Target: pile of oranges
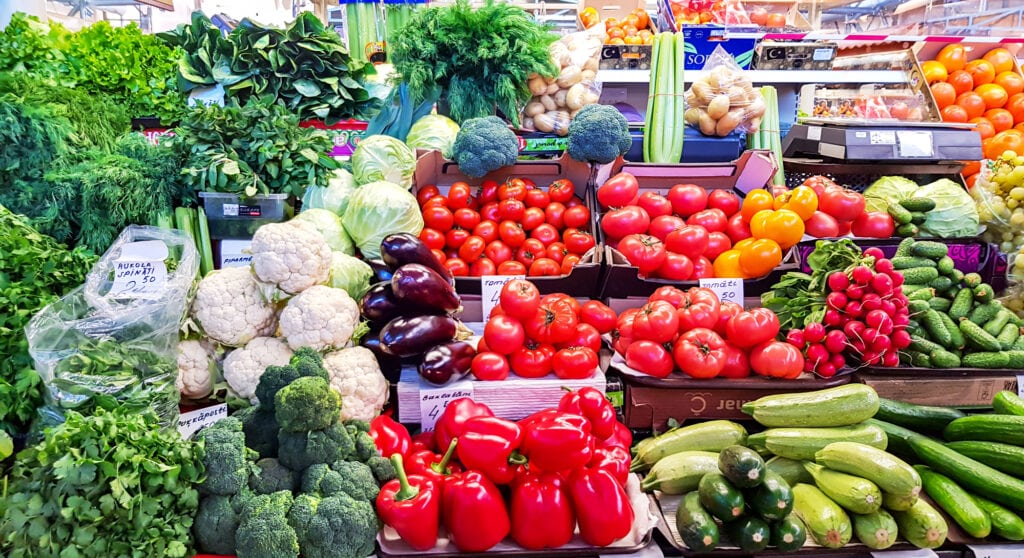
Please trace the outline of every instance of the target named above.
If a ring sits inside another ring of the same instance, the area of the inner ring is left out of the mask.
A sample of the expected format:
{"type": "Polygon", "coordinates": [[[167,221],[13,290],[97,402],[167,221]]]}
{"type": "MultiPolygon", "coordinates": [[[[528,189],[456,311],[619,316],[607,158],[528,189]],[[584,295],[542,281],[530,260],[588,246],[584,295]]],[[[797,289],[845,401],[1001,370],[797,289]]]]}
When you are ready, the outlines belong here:
{"type": "MultiPolygon", "coordinates": [[[[934,60],[922,62],[922,70],[945,122],[973,123],[982,138],[983,151],[985,159],[995,159],[1008,150],[1024,156],[1024,78],[1017,71],[1014,55],[1003,47],[993,48],[977,59],[968,60],[968,51],[963,45],[951,44],[944,47],[934,60]]],[[[964,172],[965,176],[975,174],[979,164],[968,164],[964,172]]],[[[968,183],[973,184],[973,178],[968,178],[968,183]]]]}
{"type": "MultiPolygon", "coordinates": [[[[646,11],[641,9],[636,9],[621,19],[610,17],[604,21],[606,32],[603,44],[610,45],[653,45],[653,33],[650,29],[650,18],[646,11]]],[[[589,29],[599,23],[600,18],[596,9],[592,7],[586,7],[580,14],[580,19],[585,29],[589,29]]]]}

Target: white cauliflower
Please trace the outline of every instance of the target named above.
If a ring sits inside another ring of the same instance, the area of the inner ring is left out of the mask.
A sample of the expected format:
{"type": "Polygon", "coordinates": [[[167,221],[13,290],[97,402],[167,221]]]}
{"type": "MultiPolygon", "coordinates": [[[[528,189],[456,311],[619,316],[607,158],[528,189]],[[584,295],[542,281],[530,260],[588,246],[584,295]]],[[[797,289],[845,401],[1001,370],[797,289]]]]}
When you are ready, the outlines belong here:
{"type": "Polygon", "coordinates": [[[254,393],[261,377],[268,366],[283,366],[288,365],[293,353],[286,343],[278,338],[268,337],[257,337],[249,342],[244,348],[237,349],[228,354],[223,363],[223,374],[231,389],[241,398],[248,399],[254,404],[259,403],[254,393]]]}
{"type": "Polygon", "coordinates": [[[209,338],[226,346],[236,347],[243,346],[255,337],[274,334],[277,326],[275,305],[264,296],[250,269],[246,267],[231,267],[214,272],[203,278],[199,283],[192,307],[192,315],[209,338]]]}
{"type": "Polygon", "coordinates": [[[214,378],[217,372],[217,363],[213,356],[204,344],[198,340],[184,340],[179,343],[177,360],[178,366],[178,373],[176,384],[182,398],[195,400],[207,397],[213,392],[214,378]]]}
{"type": "Polygon", "coordinates": [[[379,414],[387,401],[389,393],[388,384],[380,369],[376,358],[370,350],[363,347],[352,347],[329,353],[324,356],[324,367],[329,375],[331,387],[341,394],[342,400],[341,420],[355,419],[369,421],[379,414]]]}
{"type": "Polygon", "coordinates": [[[253,269],[261,281],[277,285],[280,289],[290,294],[297,294],[314,285],[325,283],[328,279],[332,258],[331,248],[314,226],[309,223],[295,220],[282,223],[266,224],[257,229],[252,240],[251,248],[253,269]]]}
{"type": "Polygon", "coordinates": [[[344,290],[321,285],[316,285],[291,298],[282,312],[280,318],[280,335],[286,339],[291,348],[310,347],[318,351],[341,348],[349,342],[360,319],[358,305],[344,290]]]}

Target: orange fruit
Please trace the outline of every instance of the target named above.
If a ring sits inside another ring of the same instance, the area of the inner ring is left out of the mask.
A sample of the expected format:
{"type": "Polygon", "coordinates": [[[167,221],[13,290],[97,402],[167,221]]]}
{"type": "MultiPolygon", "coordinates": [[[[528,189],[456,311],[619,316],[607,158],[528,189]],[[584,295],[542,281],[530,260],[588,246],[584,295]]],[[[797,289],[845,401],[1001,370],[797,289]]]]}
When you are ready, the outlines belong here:
{"type": "Polygon", "coordinates": [[[1014,130],[1007,130],[999,133],[988,141],[988,145],[983,147],[985,158],[990,159],[997,159],[1006,151],[1011,151],[1019,155],[1024,153],[1024,133],[1014,130]]]}
{"type": "Polygon", "coordinates": [[[987,111],[983,117],[990,121],[996,133],[1013,128],[1014,122],[1013,116],[1008,110],[1000,108],[995,108],[987,111]]]}
{"type": "Polygon", "coordinates": [[[1018,93],[1010,96],[1006,104],[1003,108],[1005,108],[1010,111],[1014,118],[1015,124],[1024,123],[1024,93],[1018,93]]]}
{"type": "Polygon", "coordinates": [[[778,28],[785,27],[787,22],[785,14],[775,13],[771,13],[768,17],[766,23],[766,27],[778,28]]]}
{"type": "Polygon", "coordinates": [[[1011,96],[1024,91],[1024,79],[1020,75],[1013,71],[1007,71],[997,74],[994,83],[1001,86],[1006,90],[1007,94],[1011,96]]]}
{"type": "Polygon", "coordinates": [[[977,117],[969,120],[968,122],[976,125],[975,129],[980,135],[983,141],[984,140],[994,136],[996,132],[994,125],[988,118],[982,117],[977,117]]]}
{"type": "Polygon", "coordinates": [[[971,75],[975,89],[981,85],[991,83],[994,79],[996,74],[994,66],[985,59],[979,59],[968,62],[964,69],[971,75]]]}
{"type": "Polygon", "coordinates": [[[1013,129],[1016,130],[1024,132],[1024,123],[1019,123],[1021,124],[1016,124],[1013,129]]]}
{"type": "Polygon", "coordinates": [[[762,210],[773,210],[774,198],[771,193],[766,190],[760,189],[756,189],[748,193],[743,202],[741,210],[743,221],[750,223],[755,214],[762,210]]]}
{"type": "Polygon", "coordinates": [[[608,29],[607,33],[608,37],[612,39],[619,38],[625,38],[625,32],[622,28],[618,27],[614,27],[608,29]]]}
{"type": "Polygon", "coordinates": [[[966,161],[963,168],[961,172],[962,175],[967,176],[975,174],[979,172],[981,168],[981,161],[966,161]]]}
{"type": "Polygon", "coordinates": [[[956,44],[949,44],[942,48],[936,57],[936,60],[945,66],[948,72],[953,72],[964,69],[966,62],[966,52],[963,46],[956,44]]]}
{"type": "Polygon", "coordinates": [[[947,82],[952,85],[956,91],[956,96],[966,92],[972,91],[974,87],[973,79],[969,73],[964,70],[958,70],[949,74],[947,82]]]}
{"type": "Polygon", "coordinates": [[[632,35],[634,36],[628,36],[624,38],[624,43],[627,45],[642,45],[642,39],[638,36],[632,35]]]}
{"type": "Polygon", "coordinates": [[[922,64],[922,69],[925,79],[928,84],[932,84],[938,82],[945,82],[948,77],[948,73],[945,67],[937,61],[927,61],[922,64]]]}
{"type": "Polygon", "coordinates": [[[1014,70],[1015,66],[1014,59],[1014,55],[1007,49],[1000,47],[988,51],[982,58],[991,63],[995,69],[997,74],[1008,71],[1014,70]]]}
{"type": "Polygon", "coordinates": [[[965,182],[968,189],[973,188],[978,178],[979,172],[969,176],[965,178],[965,182]]]}
{"type": "Polygon", "coordinates": [[[992,83],[980,85],[974,92],[981,96],[985,103],[987,109],[1000,108],[1004,106],[1007,102],[1009,97],[1006,90],[1002,86],[992,83]]]}
{"type": "Polygon", "coordinates": [[[950,105],[954,104],[957,94],[953,86],[947,83],[940,82],[931,85],[930,87],[932,94],[935,99],[937,106],[940,110],[950,105]]]}
{"type": "Polygon", "coordinates": [[[624,45],[626,44],[623,37],[615,37],[610,39],[606,42],[606,44],[611,45],[624,45]]]}
{"type": "Polygon", "coordinates": [[[976,92],[969,92],[961,95],[956,98],[956,104],[964,108],[969,118],[973,118],[982,116],[987,107],[984,100],[980,94],[976,92]]]}
{"type": "Polygon", "coordinates": [[[942,120],[946,122],[951,122],[964,123],[968,122],[969,118],[967,111],[962,106],[954,104],[945,107],[941,110],[942,120]]]}

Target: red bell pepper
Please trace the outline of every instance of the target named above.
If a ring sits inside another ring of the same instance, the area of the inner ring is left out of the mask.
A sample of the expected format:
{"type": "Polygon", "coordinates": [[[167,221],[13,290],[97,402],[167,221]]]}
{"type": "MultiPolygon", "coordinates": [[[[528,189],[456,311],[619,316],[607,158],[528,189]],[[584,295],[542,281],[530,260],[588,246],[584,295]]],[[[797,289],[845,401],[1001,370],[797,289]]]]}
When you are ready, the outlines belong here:
{"type": "Polygon", "coordinates": [[[475,470],[446,478],[443,494],[443,520],[451,540],[459,550],[466,552],[485,552],[503,540],[510,532],[510,520],[503,497],[497,486],[481,473],[475,470]]]}
{"type": "Polygon", "coordinates": [[[439,488],[443,491],[443,481],[450,475],[462,472],[462,467],[451,461],[455,453],[456,442],[453,442],[444,456],[440,455],[428,450],[423,450],[411,452],[408,457],[408,464],[406,468],[408,473],[423,476],[438,484],[439,488]]]}
{"type": "Polygon", "coordinates": [[[621,485],[625,486],[629,475],[631,463],[631,455],[629,450],[616,445],[609,445],[599,441],[595,448],[593,457],[589,464],[590,467],[601,469],[608,471],[621,485]]]}
{"type": "Polygon", "coordinates": [[[632,432],[625,425],[620,422],[616,421],[614,432],[609,436],[602,440],[605,445],[615,445],[623,448],[629,451],[632,446],[633,440],[632,432]]]}
{"type": "Polygon", "coordinates": [[[530,550],[561,547],[572,539],[575,529],[576,522],[569,495],[565,489],[563,481],[557,474],[525,472],[518,478],[512,488],[510,505],[511,511],[511,537],[519,545],[530,550]]]}
{"type": "Polygon", "coordinates": [[[457,444],[457,451],[460,462],[468,469],[479,471],[496,484],[509,484],[515,476],[515,466],[527,462],[517,451],[523,440],[523,430],[514,422],[493,417],[476,417],[467,421],[457,444]]]}
{"type": "Polygon", "coordinates": [[[521,452],[528,457],[531,468],[549,472],[556,472],[580,468],[590,462],[592,458],[595,442],[590,432],[591,427],[589,421],[581,416],[567,413],[557,412],[544,415],[529,422],[525,428],[525,434],[521,452]]]}
{"type": "Polygon", "coordinates": [[[410,446],[410,452],[422,450],[428,450],[433,452],[437,451],[434,438],[434,431],[428,431],[426,432],[421,432],[413,437],[410,446]]]}
{"type": "Polygon", "coordinates": [[[562,396],[558,406],[559,411],[575,414],[585,417],[591,422],[592,432],[596,438],[603,439],[613,434],[617,422],[615,410],[611,403],[600,390],[590,387],[585,387],[575,391],[570,390],[562,396]]]}
{"type": "Polygon", "coordinates": [[[461,436],[465,422],[472,418],[480,416],[494,417],[493,413],[486,405],[478,403],[468,398],[459,398],[450,402],[441,415],[435,425],[434,436],[436,449],[448,448],[452,440],[461,436]]]}
{"type": "Polygon", "coordinates": [[[634,512],[630,501],[624,489],[608,471],[601,469],[581,468],[572,475],[569,482],[569,491],[577,519],[581,537],[588,545],[604,547],[626,536],[631,532],[634,519],[634,512]]]}
{"type": "Polygon", "coordinates": [[[405,427],[387,415],[380,415],[371,421],[369,433],[374,440],[375,444],[383,457],[389,458],[396,453],[403,456],[407,455],[411,446],[411,436],[405,427]]]}
{"type": "Polygon", "coordinates": [[[390,481],[381,488],[376,501],[376,510],[382,521],[387,525],[395,529],[401,538],[414,549],[422,551],[436,547],[440,520],[441,500],[440,487],[426,477],[415,475],[406,476],[401,455],[397,453],[390,458],[399,478],[390,481]]]}

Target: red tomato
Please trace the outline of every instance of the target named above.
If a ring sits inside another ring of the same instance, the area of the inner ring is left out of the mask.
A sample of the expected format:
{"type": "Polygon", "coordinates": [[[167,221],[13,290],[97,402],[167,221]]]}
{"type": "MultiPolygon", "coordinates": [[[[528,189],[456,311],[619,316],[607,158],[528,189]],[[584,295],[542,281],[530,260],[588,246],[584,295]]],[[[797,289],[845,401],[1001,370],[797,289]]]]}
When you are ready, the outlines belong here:
{"type": "Polygon", "coordinates": [[[472,229],[472,235],[482,238],[489,243],[498,240],[498,226],[496,222],[492,221],[482,221],[472,229]]]}
{"type": "Polygon", "coordinates": [[[810,218],[805,221],[805,233],[816,238],[833,238],[839,236],[839,223],[835,218],[828,214],[821,211],[816,211],[810,218]]]}
{"type": "Polygon", "coordinates": [[[517,250],[515,255],[516,259],[528,267],[538,258],[544,257],[546,247],[539,240],[530,238],[524,241],[521,247],[517,250]]]}
{"type": "Polygon", "coordinates": [[[459,248],[459,257],[463,260],[470,263],[474,262],[482,256],[487,244],[482,238],[475,236],[469,236],[459,248]]]}
{"type": "Polygon", "coordinates": [[[673,349],[673,354],[676,365],[681,369],[683,373],[695,378],[702,379],[717,377],[725,366],[725,343],[712,329],[698,328],[683,334],[675,343],[673,349]]]}
{"type": "Polygon", "coordinates": [[[527,345],[513,352],[509,357],[512,370],[517,376],[528,378],[540,378],[548,375],[551,371],[553,357],[556,351],[552,345],[539,345],[531,342],[527,345]]]}
{"type": "Polygon", "coordinates": [[[624,255],[631,265],[638,267],[640,275],[647,276],[660,267],[666,256],[665,244],[653,236],[641,234],[630,234],[621,240],[618,245],[618,251],[624,255]]]}
{"type": "Polygon", "coordinates": [[[530,237],[540,240],[545,246],[558,241],[560,237],[559,231],[553,226],[547,223],[545,223],[538,226],[531,231],[530,237]]]}
{"type": "Polygon", "coordinates": [[[557,229],[562,229],[565,227],[564,220],[564,214],[566,210],[566,206],[564,204],[557,202],[553,202],[548,204],[544,210],[545,217],[545,221],[557,229]]]}
{"type": "Polygon", "coordinates": [[[484,253],[485,257],[492,261],[496,266],[512,259],[513,254],[511,248],[506,244],[498,239],[487,244],[484,253]]]}
{"type": "Polygon", "coordinates": [[[665,197],[655,192],[647,191],[639,195],[637,204],[644,209],[649,215],[653,219],[659,216],[664,216],[671,215],[673,210],[671,202],[665,197]]]}
{"type": "Polygon", "coordinates": [[[895,231],[895,224],[893,218],[886,212],[867,212],[858,217],[853,221],[851,230],[855,236],[859,237],[882,238],[888,238],[892,237],[895,231]]]}
{"type": "Polygon", "coordinates": [[[669,191],[667,197],[671,204],[675,213],[685,218],[705,209],[707,207],[708,195],[705,189],[697,185],[691,184],[676,184],[669,191]]]}
{"type": "Polygon", "coordinates": [[[671,232],[686,226],[685,220],[673,215],[662,215],[652,219],[647,231],[647,234],[654,236],[663,241],[665,241],[671,232]]]}
{"type": "Polygon", "coordinates": [[[422,210],[424,223],[425,226],[442,232],[446,232],[452,228],[454,224],[454,218],[453,214],[448,208],[439,206],[426,207],[422,210]]]}
{"type": "Polygon", "coordinates": [[[431,253],[432,253],[439,263],[444,264],[447,259],[446,254],[442,250],[436,249],[431,249],[431,253]]]}
{"type": "Polygon", "coordinates": [[[577,347],[587,347],[599,353],[602,343],[600,332],[592,326],[585,323],[579,323],[573,335],[570,340],[561,345],[560,348],[577,347]]]}
{"type": "Polygon", "coordinates": [[[774,312],[765,308],[756,308],[749,311],[742,312],[730,319],[726,326],[726,338],[732,343],[741,348],[747,348],[775,338],[779,334],[780,324],[778,318],[774,312]]]}
{"type": "Polygon", "coordinates": [[[582,255],[584,254],[595,246],[595,241],[592,235],[577,229],[570,228],[565,230],[563,234],[563,241],[568,251],[575,254],[582,255]]]}
{"type": "Polygon", "coordinates": [[[669,233],[664,240],[668,251],[684,255],[692,260],[699,257],[705,253],[708,247],[709,241],[709,236],[708,232],[705,228],[698,226],[686,225],[669,233]]]}
{"type": "Polygon", "coordinates": [[[497,193],[499,185],[493,180],[486,180],[481,184],[480,191],[477,196],[478,202],[485,205],[494,202],[498,201],[497,193]]]}
{"type": "Polygon", "coordinates": [[[598,368],[598,358],[597,353],[589,348],[581,347],[576,347],[558,350],[552,360],[552,367],[557,377],[561,379],[583,379],[590,378],[598,368]]]}
{"type": "Polygon", "coordinates": [[[675,365],[672,356],[661,344],[645,340],[637,340],[629,344],[624,356],[627,366],[640,372],[659,378],[664,378],[671,374],[675,365]]]}
{"type": "Polygon", "coordinates": [[[459,249],[466,240],[471,236],[472,236],[470,232],[462,229],[451,229],[446,234],[446,246],[451,249],[459,249]]]}
{"type": "Polygon", "coordinates": [[[527,189],[526,185],[522,180],[516,179],[510,179],[498,187],[497,194],[499,200],[510,200],[525,201],[527,194],[527,189]]]}
{"type": "Polygon", "coordinates": [[[598,201],[604,208],[616,208],[634,204],[638,200],[639,185],[637,179],[632,175],[628,173],[622,172],[610,178],[598,188],[596,193],[598,201]]]}
{"type": "Polygon", "coordinates": [[[747,238],[751,238],[752,234],[748,223],[743,220],[742,214],[738,213],[729,218],[729,220],[725,232],[732,242],[735,243],[747,238]]]}
{"type": "Polygon", "coordinates": [[[444,263],[445,266],[451,274],[453,276],[469,276],[469,266],[462,260],[456,257],[457,258],[448,258],[444,263]]]}
{"type": "Polygon", "coordinates": [[[494,221],[496,222],[500,220],[499,211],[499,206],[497,202],[487,202],[480,210],[481,219],[485,221],[494,221]]]}
{"type": "Polygon", "coordinates": [[[843,236],[847,235],[851,233],[852,222],[848,221],[838,222],[838,232],[837,236],[843,236]]]}
{"type": "Polygon", "coordinates": [[[570,274],[575,266],[580,260],[580,256],[573,254],[568,254],[563,260],[561,264],[561,274],[566,275],[570,274]]]}
{"type": "Polygon", "coordinates": [[[513,249],[520,247],[526,239],[526,233],[522,227],[518,223],[508,220],[504,220],[498,226],[499,239],[513,249]]]}
{"type": "Polygon", "coordinates": [[[726,335],[726,325],[732,317],[744,311],[743,308],[739,304],[729,301],[720,303],[719,319],[713,329],[717,333],[724,338],[726,335]]]}
{"type": "Polygon", "coordinates": [[[732,248],[732,243],[729,237],[725,234],[721,232],[711,232],[708,236],[708,245],[703,256],[710,260],[714,260],[716,258],[722,253],[732,248]]]}
{"type": "Polygon", "coordinates": [[[799,349],[788,343],[776,341],[767,341],[751,349],[749,359],[752,370],[759,375],[787,379],[794,379],[800,376],[804,367],[804,358],[799,349]]]}
{"type": "Polygon", "coordinates": [[[484,327],[483,337],[487,345],[491,350],[500,354],[507,355],[522,347],[525,340],[525,331],[522,323],[518,320],[509,316],[497,316],[488,320],[484,327]]]}
{"type": "Polygon", "coordinates": [[[471,363],[471,370],[473,374],[478,380],[485,381],[496,381],[505,380],[509,374],[509,364],[505,357],[495,352],[479,352],[473,359],[471,363]]]}
{"type": "Polygon", "coordinates": [[[443,233],[431,228],[424,228],[420,233],[419,238],[428,248],[442,250],[445,246],[445,236],[443,233]]]}
{"type": "Polygon", "coordinates": [[[506,199],[498,203],[498,216],[500,220],[522,221],[522,220],[526,210],[525,204],[520,200],[506,199]]]}
{"type": "Polygon", "coordinates": [[[495,275],[497,270],[495,262],[486,257],[482,257],[474,261],[470,266],[470,275],[474,277],[480,277],[490,275],[495,275]]]}
{"type": "Polygon", "coordinates": [[[559,179],[551,184],[548,191],[550,200],[553,202],[565,203],[574,197],[574,185],[569,179],[559,179]]]}
{"type": "Polygon", "coordinates": [[[564,343],[570,339],[578,323],[577,317],[568,303],[562,304],[556,303],[546,303],[542,301],[540,307],[533,317],[527,320],[524,324],[526,332],[530,339],[539,343],[545,343],[554,345],[564,343]]]}
{"type": "Polygon", "coordinates": [[[525,210],[522,218],[519,222],[522,227],[525,231],[530,231],[545,223],[545,215],[543,209],[531,207],[525,210]]]}
{"type": "Polygon", "coordinates": [[[690,216],[687,220],[687,224],[692,225],[698,225],[704,227],[709,233],[718,232],[725,232],[728,224],[728,219],[725,213],[719,209],[707,209],[690,216]]]}
{"type": "Polygon", "coordinates": [[[558,304],[568,306],[571,311],[578,317],[583,305],[575,298],[564,293],[550,293],[542,297],[541,302],[542,304],[558,304]]]}
{"type": "Polygon", "coordinates": [[[587,226],[590,221],[590,211],[583,205],[576,205],[578,206],[569,207],[564,211],[563,216],[564,226],[572,228],[582,228],[587,226]]]}
{"type": "Polygon", "coordinates": [[[505,284],[502,288],[499,295],[499,302],[505,313],[514,318],[525,320],[532,318],[540,307],[540,294],[537,288],[532,282],[521,279],[513,279],[505,284]]]}
{"type": "Polygon", "coordinates": [[[679,305],[677,312],[679,320],[679,331],[685,332],[695,329],[713,329],[718,322],[720,314],[720,304],[714,292],[707,289],[694,287],[686,291],[683,301],[679,305]]]}
{"type": "Polygon", "coordinates": [[[660,300],[668,302],[674,306],[672,307],[679,308],[687,299],[686,292],[675,287],[669,286],[665,286],[657,288],[648,299],[649,302],[660,300]]]}
{"type": "Polygon", "coordinates": [[[673,340],[679,329],[679,318],[676,308],[666,301],[652,301],[642,306],[633,321],[633,339],[649,340],[659,343],[663,343],[673,340]]]}
{"type": "Polygon", "coordinates": [[[577,196],[571,197],[571,199],[564,203],[567,208],[574,207],[580,205],[585,205],[582,200],[582,199],[577,196]]]}
{"type": "Polygon", "coordinates": [[[594,300],[590,300],[582,304],[581,311],[581,321],[594,327],[602,334],[610,332],[615,328],[617,317],[614,310],[599,301],[594,300]]]}
{"type": "Polygon", "coordinates": [[[552,259],[547,257],[538,257],[530,264],[528,275],[533,276],[557,276],[561,274],[561,267],[559,263],[552,259]]]}
{"type": "Polygon", "coordinates": [[[712,262],[706,256],[702,256],[693,260],[694,270],[692,279],[696,280],[702,278],[710,278],[714,277],[714,271],[712,262]]]}
{"type": "MultiPolygon", "coordinates": [[[[477,352],[480,353],[486,352],[490,352],[482,335],[478,340],[477,347],[477,352]]],[[[492,308],[491,315],[487,317],[487,319],[498,316],[498,315],[502,315],[500,306],[496,306],[492,308]]]]}
{"type": "Polygon", "coordinates": [[[838,221],[851,221],[856,219],[864,213],[865,207],[865,200],[862,194],[848,190],[839,188],[827,189],[819,198],[819,203],[818,210],[830,215],[838,221]]]}
{"type": "Polygon", "coordinates": [[[722,189],[715,189],[710,192],[708,196],[708,207],[720,209],[729,217],[738,213],[740,209],[740,199],[733,191],[722,189]]]}
{"type": "Polygon", "coordinates": [[[436,185],[426,185],[418,190],[416,194],[417,202],[421,207],[430,199],[441,194],[440,193],[436,185]]]}
{"type": "Polygon", "coordinates": [[[690,279],[693,274],[694,267],[692,261],[687,256],[669,251],[666,255],[665,259],[659,268],[653,273],[658,277],[675,281],[685,281],[690,279]]]}
{"type": "Polygon", "coordinates": [[[441,195],[436,195],[428,199],[422,206],[423,210],[429,207],[448,207],[447,198],[441,195]]]}
{"type": "Polygon", "coordinates": [[[548,193],[540,189],[534,188],[528,190],[526,193],[525,202],[527,207],[544,209],[550,202],[550,197],[548,193]]]}
{"type": "Polygon", "coordinates": [[[481,217],[477,211],[467,208],[461,208],[454,211],[454,222],[456,226],[468,230],[473,230],[481,221],[481,217]]]}
{"type": "Polygon", "coordinates": [[[650,225],[651,221],[647,212],[638,206],[627,206],[622,208],[610,210],[602,217],[601,224],[602,230],[612,239],[621,239],[631,234],[645,234],[650,225]]]}
{"type": "Polygon", "coordinates": [[[719,376],[724,378],[735,379],[745,378],[750,376],[751,370],[747,353],[741,349],[726,341],[725,348],[725,363],[719,376]]]}
{"type": "Polygon", "coordinates": [[[497,275],[525,275],[527,272],[525,265],[518,261],[514,260],[509,260],[499,264],[497,270],[497,275]]]}
{"type": "Polygon", "coordinates": [[[452,209],[466,208],[470,207],[473,202],[471,188],[464,182],[455,182],[450,188],[447,196],[448,206],[452,209]]]}

